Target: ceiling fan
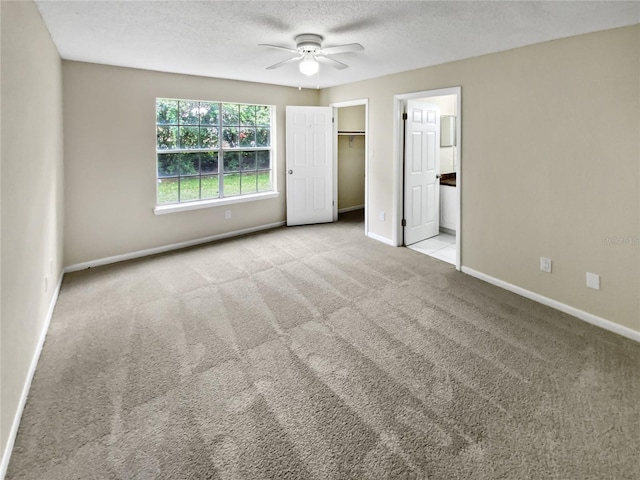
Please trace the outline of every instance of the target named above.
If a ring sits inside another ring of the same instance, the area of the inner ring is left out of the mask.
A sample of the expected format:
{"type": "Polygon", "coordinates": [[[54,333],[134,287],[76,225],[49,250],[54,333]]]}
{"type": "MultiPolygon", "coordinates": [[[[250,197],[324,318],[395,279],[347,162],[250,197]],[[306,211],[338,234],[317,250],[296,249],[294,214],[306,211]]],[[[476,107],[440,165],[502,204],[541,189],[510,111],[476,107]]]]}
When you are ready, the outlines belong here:
{"type": "Polygon", "coordinates": [[[283,61],[267,67],[267,69],[275,69],[290,63],[299,62],[299,69],[302,74],[309,76],[315,75],[319,70],[319,64],[321,63],[340,70],[348,68],[348,65],[328,57],[335,54],[360,51],[365,50],[363,46],[357,43],[348,44],[322,48],[322,43],[323,37],[316,34],[302,34],[295,37],[296,47],[292,48],[283,46],[267,44],[258,44],[261,46],[279,49],[295,54],[295,56],[283,61]]]}

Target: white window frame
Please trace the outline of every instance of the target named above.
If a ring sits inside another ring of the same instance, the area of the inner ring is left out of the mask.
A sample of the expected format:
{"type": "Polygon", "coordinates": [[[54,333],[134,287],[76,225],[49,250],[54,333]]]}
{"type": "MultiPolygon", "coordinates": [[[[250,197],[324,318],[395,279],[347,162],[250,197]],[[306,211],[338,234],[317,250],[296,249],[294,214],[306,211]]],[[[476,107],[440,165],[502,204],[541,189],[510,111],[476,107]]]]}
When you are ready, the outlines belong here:
{"type": "MultiPolygon", "coordinates": [[[[276,125],[276,106],[264,104],[203,100],[181,99],[176,98],[156,97],[155,102],[156,109],[158,99],[215,103],[219,104],[219,146],[214,149],[180,149],[166,150],[157,148],[157,137],[155,141],[156,146],[155,159],[155,184],[156,204],[153,210],[155,215],[160,215],[184,211],[194,210],[269,199],[279,197],[277,186],[276,140],[277,136],[276,125]],[[162,178],[158,177],[158,154],[168,153],[218,152],[218,177],[221,185],[223,181],[224,171],[223,158],[224,152],[260,151],[268,150],[270,154],[270,170],[271,190],[262,192],[242,194],[216,198],[163,204],[158,204],[158,181],[162,178]],[[266,106],[270,107],[270,145],[268,149],[261,147],[244,147],[224,148],[222,137],[222,104],[266,106]]],[[[157,136],[157,120],[153,127],[157,136]]]]}

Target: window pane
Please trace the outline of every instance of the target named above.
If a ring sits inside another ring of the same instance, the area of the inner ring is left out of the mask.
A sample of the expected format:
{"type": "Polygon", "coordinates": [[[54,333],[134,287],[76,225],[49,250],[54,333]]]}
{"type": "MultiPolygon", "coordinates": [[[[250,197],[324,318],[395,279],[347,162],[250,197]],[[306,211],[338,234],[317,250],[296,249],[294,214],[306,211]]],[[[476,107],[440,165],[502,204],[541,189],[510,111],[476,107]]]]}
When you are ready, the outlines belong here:
{"type": "Polygon", "coordinates": [[[240,167],[242,171],[251,170],[256,170],[256,152],[242,152],[240,162],[240,167]]]}
{"type": "Polygon", "coordinates": [[[223,104],[223,125],[234,126],[239,126],[239,104],[223,104]]]}
{"type": "Polygon", "coordinates": [[[243,173],[241,179],[241,194],[255,193],[257,190],[257,173],[243,173]]]}
{"type": "Polygon", "coordinates": [[[258,191],[261,192],[266,191],[270,191],[272,190],[271,181],[271,172],[269,171],[267,172],[259,172],[258,175],[258,191]]]}
{"type": "Polygon", "coordinates": [[[200,153],[200,170],[201,174],[209,174],[218,172],[218,152],[211,152],[209,153],[200,153]]]}
{"type": "Polygon", "coordinates": [[[224,152],[223,155],[224,162],[223,164],[224,168],[224,172],[232,172],[239,171],[240,158],[241,152],[224,152]]]}
{"type": "Polygon", "coordinates": [[[257,168],[260,169],[270,169],[270,151],[258,151],[257,154],[257,168]]]}
{"type": "Polygon", "coordinates": [[[179,132],[180,148],[185,149],[198,148],[199,146],[198,138],[199,132],[199,127],[179,127],[179,132]]]}
{"type": "Polygon", "coordinates": [[[240,108],[240,125],[254,126],[256,123],[256,107],[253,105],[241,105],[240,108]]]}
{"type": "Polygon", "coordinates": [[[242,147],[256,147],[255,137],[256,133],[255,128],[241,127],[238,137],[239,137],[239,145],[242,147]]]}
{"type": "Polygon", "coordinates": [[[158,179],[157,192],[157,198],[158,204],[177,203],[179,201],[178,192],[178,178],[165,178],[163,179],[158,179]]]}
{"type": "MultiPolygon", "coordinates": [[[[197,153],[184,153],[180,155],[179,168],[179,172],[180,176],[195,175],[199,175],[199,165],[200,155],[197,153]]],[[[181,197],[182,200],[182,194],[181,197]]]]}
{"type": "Polygon", "coordinates": [[[203,176],[201,179],[201,198],[204,199],[218,198],[219,194],[219,183],[217,174],[210,176],[203,176]]]}
{"type": "Polygon", "coordinates": [[[271,108],[267,106],[256,106],[256,125],[264,125],[266,126],[270,125],[271,116],[270,114],[271,108]]]}
{"type": "Polygon", "coordinates": [[[199,200],[200,196],[200,177],[197,176],[193,177],[180,177],[180,202],[199,200]]]}
{"type": "Polygon", "coordinates": [[[238,134],[239,136],[238,128],[223,128],[223,148],[234,148],[238,146],[238,134]]]}
{"type": "Polygon", "coordinates": [[[258,147],[269,147],[270,145],[270,128],[258,128],[257,131],[257,141],[256,143],[258,147]]]}
{"type": "Polygon", "coordinates": [[[157,99],[156,107],[157,117],[157,124],[174,124],[174,125],[178,123],[178,101],[174,100],[161,99],[157,99]]]}
{"type": "Polygon", "coordinates": [[[173,176],[177,176],[179,173],[179,164],[178,162],[179,158],[179,154],[157,154],[157,174],[159,178],[173,176]]]}
{"type": "Polygon", "coordinates": [[[185,101],[179,101],[179,116],[181,125],[198,125],[199,121],[199,102],[185,101]]]}
{"type": "Polygon", "coordinates": [[[223,191],[225,197],[232,196],[240,194],[240,176],[239,172],[234,174],[224,175],[223,182],[223,191]]]}
{"type": "Polygon", "coordinates": [[[213,127],[200,127],[200,144],[201,148],[218,148],[218,129],[213,127]]]}
{"type": "Polygon", "coordinates": [[[177,146],[177,141],[178,127],[162,127],[158,126],[157,129],[157,149],[162,150],[171,149],[175,149],[177,146]]]}
{"type": "Polygon", "coordinates": [[[219,116],[219,107],[217,103],[205,102],[200,102],[200,125],[211,125],[218,126],[219,116]]]}

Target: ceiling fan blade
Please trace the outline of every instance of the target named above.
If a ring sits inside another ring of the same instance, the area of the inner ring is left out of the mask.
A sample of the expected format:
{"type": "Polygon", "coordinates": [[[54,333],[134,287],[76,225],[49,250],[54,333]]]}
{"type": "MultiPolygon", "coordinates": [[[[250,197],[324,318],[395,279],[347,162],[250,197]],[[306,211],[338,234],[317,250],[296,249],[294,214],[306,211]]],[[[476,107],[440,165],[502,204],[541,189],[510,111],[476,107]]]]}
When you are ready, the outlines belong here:
{"type": "Polygon", "coordinates": [[[322,48],[321,53],[328,55],[343,53],[360,51],[365,50],[363,46],[357,43],[348,44],[335,46],[332,47],[322,48]]]}
{"type": "Polygon", "coordinates": [[[320,63],[330,66],[339,70],[342,70],[348,68],[348,65],[338,61],[331,58],[326,57],[322,55],[316,55],[316,60],[320,63]]]}
{"type": "Polygon", "coordinates": [[[290,63],[296,62],[303,58],[303,56],[296,56],[270,66],[265,68],[270,70],[282,67],[283,66],[290,63]]]}
{"type": "Polygon", "coordinates": [[[294,49],[287,47],[277,45],[267,44],[258,44],[258,46],[265,47],[273,48],[281,50],[284,50],[291,53],[297,53],[299,52],[295,49],[294,49]]]}

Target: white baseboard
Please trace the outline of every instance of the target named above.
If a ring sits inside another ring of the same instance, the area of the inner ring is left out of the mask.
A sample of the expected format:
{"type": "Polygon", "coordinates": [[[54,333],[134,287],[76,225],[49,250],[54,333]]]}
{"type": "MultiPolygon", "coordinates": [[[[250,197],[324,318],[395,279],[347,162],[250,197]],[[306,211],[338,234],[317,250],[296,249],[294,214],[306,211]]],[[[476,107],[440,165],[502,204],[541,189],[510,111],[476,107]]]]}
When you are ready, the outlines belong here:
{"type": "Polygon", "coordinates": [[[493,277],[467,267],[463,266],[461,270],[464,273],[499,287],[563,312],[578,318],[589,323],[636,341],[640,343],[640,332],[621,325],[568,305],[493,277]]]}
{"type": "Polygon", "coordinates": [[[396,247],[395,243],[392,240],[382,236],[376,234],[368,231],[367,235],[368,237],[388,245],[391,246],[396,247]]]}
{"type": "Polygon", "coordinates": [[[65,267],[64,271],[68,273],[86,269],[143,257],[198,245],[224,239],[279,227],[283,226],[287,223],[283,221],[249,228],[206,237],[148,249],[133,252],[75,264],[65,267]]]}
{"type": "Polygon", "coordinates": [[[29,368],[14,417],[4,451],[2,453],[2,458],[0,464],[0,479],[4,479],[8,468],[10,457],[12,452],[22,416],[38,362],[46,337],[60,290],[64,274],[63,271],[60,276],[55,290],[53,293],[50,303],[29,368]]]}
{"type": "Polygon", "coordinates": [[[338,213],[345,213],[357,210],[360,210],[365,208],[365,205],[356,205],[358,206],[347,207],[340,209],[338,209],[338,213]]]}

